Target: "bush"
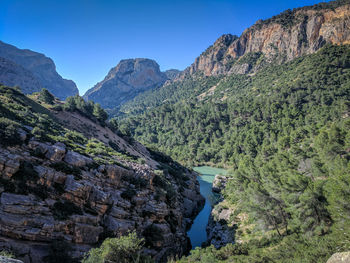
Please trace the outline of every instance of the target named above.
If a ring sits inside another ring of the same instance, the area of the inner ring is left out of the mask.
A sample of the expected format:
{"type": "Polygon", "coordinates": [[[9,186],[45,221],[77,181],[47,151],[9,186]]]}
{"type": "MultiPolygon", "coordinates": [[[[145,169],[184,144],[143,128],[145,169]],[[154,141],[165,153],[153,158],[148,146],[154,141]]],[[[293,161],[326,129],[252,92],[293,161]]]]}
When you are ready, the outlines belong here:
{"type": "Polygon", "coordinates": [[[48,104],[52,105],[54,102],[55,97],[54,99],[54,97],[47,89],[43,88],[40,92],[38,98],[40,100],[48,104]]]}
{"type": "Polygon", "coordinates": [[[1,250],[0,252],[0,256],[6,257],[9,258],[15,258],[15,256],[10,251],[6,250],[1,250]]]}
{"type": "Polygon", "coordinates": [[[116,133],[118,132],[118,128],[119,128],[117,120],[114,118],[110,120],[109,119],[108,126],[112,131],[116,133]]]}
{"type": "Polygon", "coordinates": [[[17,131],[18,125],[17,123],[6,118],[1,117],[0,120],[0,144],[3,146],[11,146],[21,144],[22,142],[20,139],[17,131]]]}
{"type": "Polygon", "coordinates": [[[95,248],[90,250],[81,263],[102,263],[106,262],[115,263],[150,263],[154,261],[148,257],[141,254],[142,247],[144,240],[137,237],[137,234],[134,232],[127,235],[117,238],[107,238],[102,244],[99,248],[95,248]]]}
{"type": "Polygon", "coordinates": [[[87,138],[86,140],[85,136],[78,132],[74,131],[68,131],[65,135],[65,137],[69,139],[70,141],[71,139],[74,143],[78,143],[82,145],[83,145],[87,143],[87,138]]]}

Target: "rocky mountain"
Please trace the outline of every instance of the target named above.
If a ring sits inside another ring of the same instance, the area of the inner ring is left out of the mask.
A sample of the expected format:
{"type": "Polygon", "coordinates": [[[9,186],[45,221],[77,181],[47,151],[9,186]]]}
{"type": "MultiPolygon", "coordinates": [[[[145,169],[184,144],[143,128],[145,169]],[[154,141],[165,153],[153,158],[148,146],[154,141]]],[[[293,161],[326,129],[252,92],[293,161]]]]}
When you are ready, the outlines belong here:
{"type": "MultiPolygon", "coordinates": [[[[314,53],[326,45],[345,45],[350,43],[350,0],[339,0],[286,11],[267,20],[260,20],[254,25],[244,31],[240,37],[229,34],[223,35],[211,46],[195,59],[194,63],[177,75],[173,81],[169,80],[160,88],[138,94],[134,99],[124,104],[119,111],[111,112],[112,115],[119,115],[120,119],[130,115],[137,115],[164,104],[173,103],[183,100],[192,100],[201,101],[211,97],[218,91],[217,87],[225,81],[224,77],[239,75],[240,76],[254,74],[270,66],[284,64],[300,57],[314,53]]],[[[221,91],[223,99],[230,98],[227,88],[221,91]]]]}
{"type": "Polygon", "coordinates": [[[142,145],[125,137],[121,137],[110,129],[108,122],[102,125],[92,117],[77,111],[67,110],[57,99],[51,107],[45,108],[41,105],[40,97],[31,96],[33,100],[22,94],[16,89],[0,85],[0,249],[9,251],[24,262],[58,262],[71,262],[81,258],[89,249],[98,245],[107,237],[118,237],[130,231],[135,231],[141,237],[145,238],[144,253],[153,257],[156,262],[165,262],[168,256],[182,255],[191,249],[185,232],[203,204],[195,174],[164,155],[146,148],[142,145]]]}
{"type": "Polygon", "coordinates": [[[337,45],[344,44],[350,44],[350,1],[344,0],[342,1],[335,1],[286,11],[278,15],[266,20],[259,20],[251,27],[245,30],[240,37],[229,34],[223,35],[211,46],[196,59],[195,62],[184,71],[178,79],[182,79],[187,75],[191,75],[197,72],[202,72],[207,76],[225,74],[244,74],[256,71],[264,65],[272,63],[280,63],[292,60],[296,58],[304,55],[313,53],[328,43],[337,45]]]}
{"type": "Polygon", "coordinates": [[[164,73],[170,81],[171,80],[172,80],[176,78],[181,72],[180,70],[174,69],[168,69],[170,70],[166,70],[164,73]]]}
{"type": "Polygon", "coordinates": [[[99,82],[92,88],[85,93],[84,98],[101,104],[105,108],[115,108],[132,99],[140,93],[156,87],[160,86],[168,79],[167,75],[161,72],[158,65],[154,60],[141,58],[131,59],[121,60],[117,66],[111,69],[103,81],[99,82]]]}
{"type": "Polygon", "coordinates": [[[19,49],[16,47],[0,41],[0,58],[2,58],[0,62],[0,72],[1,70],[0,83],[11,85],[19,86],[25,94],[31,93],[34,91],[39,91],[43,88],[47,89],[57,97],[63,100],[67,97],[78,94],[78,89],[73,81],[64,79],[56,72],[56,66],[52,60],[44,55],[27,49],[19,49]]]}
{"type": "Polygon", "coordinates": [[[42,87],[40,83],[36,77],[28,70],[17,64],[11,61],[4,58],[0,57],[0,82],[5,85],[10,86],[17,86],[21,87],[22,91],[29,94],[34,92],[41,91],[42,87]]]}

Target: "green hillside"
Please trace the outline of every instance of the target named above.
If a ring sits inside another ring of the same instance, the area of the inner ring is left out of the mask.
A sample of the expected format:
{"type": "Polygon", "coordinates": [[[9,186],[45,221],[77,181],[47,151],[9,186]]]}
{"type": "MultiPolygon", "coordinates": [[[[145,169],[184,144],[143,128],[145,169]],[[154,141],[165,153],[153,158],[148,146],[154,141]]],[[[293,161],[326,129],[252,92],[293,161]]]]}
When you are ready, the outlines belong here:
{"type": "MultiPolygon", "coordinates": [[[[345,46],[326,46],[317,53],[300,58],[281,66],[273,66],[265,69],[255,75],[235,75],[221,79],[211,93],[206,93],[199,97],[182,98],[175,103],[164,102],[159,106],[138,115],[134,115],[122,121],[120,125],[121,130],[133,134],[136,139],[155,147],[188,165],[211,163],[231,166],[229,183],[224,192],[225,200],[234,207],[236,215],[249,215],[247,220],[232,219],[237,225],[236,239],[243,240],[243,244],[229,245],[218,250],[211,247],[195,251],[182,262],[215,262],[220,260],[230,262],[324,262],[333,252],[350,250],[350,194],[349,190],[350,172],[350,45],[345,46]]],[[[192,86],[181,85],[172,97],[191,92],[192,86]]]]}

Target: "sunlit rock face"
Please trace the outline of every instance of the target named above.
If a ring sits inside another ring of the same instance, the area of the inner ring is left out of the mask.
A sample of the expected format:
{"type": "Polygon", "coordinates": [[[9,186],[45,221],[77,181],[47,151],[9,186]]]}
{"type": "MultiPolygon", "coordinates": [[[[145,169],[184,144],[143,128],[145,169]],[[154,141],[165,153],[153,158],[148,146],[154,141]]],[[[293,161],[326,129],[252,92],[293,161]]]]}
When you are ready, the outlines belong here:
{"type": "Polygon", "coordinates": [[[26,94],[41,90],[44,87],[57,97],[63,100],[67,97],[78,94],[78,89],[73,81],[62,78],[56,71],[56,67],[51,58],[49,58],[42,54],[26,49],[19,49],[16,47],[0,41],[0,83],[10,86],[19,86],[22,90],[26,94]]]}
{"type": "Polygon", "coordinates": [[[240,37],[228,34],[223,35],[211,46],[197,58],[193,64],[186,69],[183,73],[179,75],[178,79],[183,79],[186,75],[201,72],[208,76],[210,75],[231,74],[245,74],[256,71],[265,63],[281,63],[292,60],[298,57],[315,52],[326,44],[350,44],[350,5],[346,4],[335,8],[321,8],[321,6],[307,7],[301,8],[291,11],[290,10],[264,21],[260,20],[256,22],[253,26],[245,30],[240,37]]]}
{"type": "Polygon", "coordinates": [[[84,96],[84,98],[99,103],[106,108],[115,108],[130,100],[140,93],[145,91],[162,85],[168,78],[166,74],[161,72],[158,65],[154,60],[141,58],[131,59],[121,60],[117,66],[111,69],[103,81],[96,84],[92,89],[88,90],[84,96]]]}

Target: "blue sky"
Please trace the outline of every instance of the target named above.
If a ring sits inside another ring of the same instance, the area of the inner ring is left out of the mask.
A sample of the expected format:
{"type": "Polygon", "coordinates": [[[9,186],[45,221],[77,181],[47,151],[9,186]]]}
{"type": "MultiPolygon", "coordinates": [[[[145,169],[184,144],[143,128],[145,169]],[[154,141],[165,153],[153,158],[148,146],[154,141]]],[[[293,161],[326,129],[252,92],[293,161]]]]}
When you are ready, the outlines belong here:
{"type": "Polygon", "coordinates": [[[0,0],[0,40],[21,48],[26,48],[43,53],[54,60],[58,71],[63,77],[75,81],[80,91],[81,95],[99,81],[103,79],[111,67],[115,66],[121,59],[141,57],[155,59],[163,70],[172,68],[183,69],[192,63],[196,57],[217,39],[221,35],[225,33],[240,35],[244,29],[255,23],[259,19],[265,19],[277,14],[286,9],[315,4],[322,1],[318,0],[267,0],[263,1],[253,0],[165,0],[161,1],[151,0],[51,0],[0,0]]]}

